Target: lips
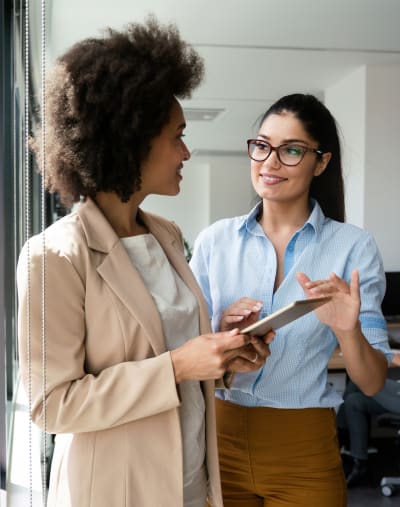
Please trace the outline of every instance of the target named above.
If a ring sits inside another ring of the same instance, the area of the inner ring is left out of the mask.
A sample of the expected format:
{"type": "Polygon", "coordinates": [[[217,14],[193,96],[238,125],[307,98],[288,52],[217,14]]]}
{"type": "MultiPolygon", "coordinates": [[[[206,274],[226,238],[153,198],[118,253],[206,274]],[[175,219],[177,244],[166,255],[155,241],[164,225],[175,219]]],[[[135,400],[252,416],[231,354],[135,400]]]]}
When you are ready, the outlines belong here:
{"type": "Polygon", "coordinates": [[[283,178],[278,176],[266,174],[260,174],[260,177],[264,185],[273,185],[278,184],[282,182],[287,181],[287,178],[283,178]]]}

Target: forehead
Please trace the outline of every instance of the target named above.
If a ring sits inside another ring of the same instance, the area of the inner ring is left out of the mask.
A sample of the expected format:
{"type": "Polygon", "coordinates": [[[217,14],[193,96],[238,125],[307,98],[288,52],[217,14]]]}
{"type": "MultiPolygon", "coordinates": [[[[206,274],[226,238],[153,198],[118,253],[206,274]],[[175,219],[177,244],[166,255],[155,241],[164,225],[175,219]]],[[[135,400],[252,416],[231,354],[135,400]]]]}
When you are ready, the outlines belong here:
{"type": "Polygon", "coordinates": [[[270,114],[263,122],[259,130],[259,135],[264,136],[270,139],[289,140],[300,140],[311,141],[313,140],[304,127],[301,121],[290,112],[283,112],[279,114],[270,114]]]}
{"type": "Polygon", "coordinates": [[[171,107],[169,120],[167,124],[170,128],[183,128],[185,125],[185,120],[182,108],[178,101],[175,98],[174,100],[171,107]]]}

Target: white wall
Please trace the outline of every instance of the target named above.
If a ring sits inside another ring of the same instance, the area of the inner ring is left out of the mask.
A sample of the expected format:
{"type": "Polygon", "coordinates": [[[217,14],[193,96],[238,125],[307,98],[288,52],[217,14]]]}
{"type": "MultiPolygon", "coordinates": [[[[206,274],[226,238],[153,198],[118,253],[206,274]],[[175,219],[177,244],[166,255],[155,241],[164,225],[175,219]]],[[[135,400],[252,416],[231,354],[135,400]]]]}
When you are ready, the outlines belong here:
{"type": "Polygon", "coordinates": [[[364,222],[364,194],[365,180],[364,176],[365,160],[365,122],[366,118],[365,105],[366,69],[364,65],[351,73],[339,82],[328,88],[325,92],[325,104],[336,118],[341,136],[341,141],[343,161],[343,172],[345,187],[346,220],[363,228],[364,222]]]}
{"type": "Polygon", "coordinates": [[[386,271],[400,271],[400,125],[400,66],[394,66],[367,67],[366,163],[365,178],[365,227],[373,232],[383,255],[386,271]]]}
{"type": "Polygon", "coordinates": [[[221,218],[236,216],[247,213],[255,203],[255,194],[252,187],[250,177],[250,164],[247,156],[218,156],[211,157],[195,156],[184,165],[180,194],[176,197],[150,196],[144,201],[142,208],[161,215],[175,221],[179,226],[188,242],[192,246],[196,237],[203,228],[221,218]]]}
{"type": "Polygon", "coordinates": [[[374,235],[382,255],[386,271],[400,271],[400,200],[399,196],[400,182],[400,160],[398,153],[400,126],[400,66],[366,66],[358,69],[326,90],[325,103],[337,119],[343,134],[347,220],[368,230],[374,235]]]}
{"type": "Polygon", "coordinates": [[[209,163],[191,160],[185,163],[182,173],[183,177],[181,184],[181,190],[178,196],[159,196],[153,195],[146,198],[141,207],[144,209],[160,215],[176,222],[181,229],[184,236],[190,245],[193,245],[194,239],[200,231],[210,223],[210,203],[209,182],[210,168],[209,163]]]}
{"type": "Polygon", "coordinates": [[[242,156],[236,156],[216,157],[210,165],[210,224],[221,218],[236,216],[248,213],[254,205],[256,201],[256,195],[251,184],[250,173],[250,161],[247,155],[242,156]]]}

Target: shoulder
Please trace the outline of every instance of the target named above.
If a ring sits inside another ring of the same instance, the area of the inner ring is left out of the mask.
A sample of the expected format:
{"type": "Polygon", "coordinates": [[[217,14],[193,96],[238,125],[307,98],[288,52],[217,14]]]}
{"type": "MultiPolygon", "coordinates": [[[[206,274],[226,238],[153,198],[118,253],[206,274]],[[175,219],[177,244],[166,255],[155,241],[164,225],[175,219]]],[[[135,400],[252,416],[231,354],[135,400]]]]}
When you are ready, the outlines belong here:
{"type": "Polygon", "coordinates": [[[40,271],[44,260],[47,272],[59,272],[60,278],[64,273],[67,277],[71,275],[70,268],[75,272],[83,273],[85,266],[89,260],[89,250],[86,237],[78,215],[74,212],[57,221],[42,232],[33,236],[26,241],[20,253],[18,261],[18,273],[26,273],[29,265],[29,272],[40,271]]]}
{"type": "Polygon", "coordinates": [[[42,232],[31,237],[24,245],[24,249],[29,248],[31,255],[42,255],[43,251],[47,253],[55,253],[60,255],[72,253],[79,245],[86,243],[84,232],[77,214],[74,212],[56,221],[42,232]]]}
{"type": "Polygon", "coordinates": [[[239,231],[243,225],[247,217],[246,215],[236,217],[220,219],[207,227],[200,232],[196,241],[204,241],[213,239],[223,239],[227,237],[233,239],[235,231],[239,231]]]}
{"type": "Polygon", "coordinates": [[[176,238],[181,239],[182,235],[181,231],[179,227],[176,223],[161,216],[156,214],[141,210],[140,211],[140,215],[142,219],[151,231],[158,229],[164,232],[168,233],[176,238]]]}
{"type": "Polygon", "coordinates": [[[347,223],[342,223],[327,219],[315,247],[323,253],[325,258],[330,260],[335,259],[335,262],[341,263],[345,263],[349,269],[354,268],[370,272],[375,271],[383,272],[383,263],[381,254],[377,243],[371,232],[355,225],[347,223]]]}
{"type": "Polygon", "coordinates": [[[336,240],[350,243],[369,242],[375,243],[373,235],[367,230],[353,224],[349,223],[345,223],[339,222],[329,218],[326,218],[322,226],[322,232],[323,236],[327,237],[331,237],[336,240]]]}

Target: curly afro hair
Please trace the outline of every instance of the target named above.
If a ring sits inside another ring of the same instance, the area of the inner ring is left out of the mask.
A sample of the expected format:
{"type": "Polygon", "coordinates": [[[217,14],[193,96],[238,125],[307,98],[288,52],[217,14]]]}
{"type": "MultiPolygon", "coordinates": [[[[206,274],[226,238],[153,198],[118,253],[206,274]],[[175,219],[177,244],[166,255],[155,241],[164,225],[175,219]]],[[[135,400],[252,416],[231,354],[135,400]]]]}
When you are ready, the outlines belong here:
{"type": "MultiPolygon", "coordinates": [[[[47,81],[46,91],[45,128],[46,137],[45,150],[46,165],[45,174],[46,186],[50,192],[58,192],[61,200],[67,207],[81,198],[92,197],[99,191],[115,192],[124,203],[141,186],[141,165],[149,153],[152,139],[157,136],[168,121],[174,98],[187,98],[202,80],[204,71],[203,60],[194,49],[181,39],[177,27],[172,24],[161,26],[154,17],[149,17],[144,24],[131,23],[122,32],[107,28],[104,38],[89,38],[77,43],[58,59],[47,81]]],[[[42,156],[38,135],[33,147],[39,160],[42,156]]]]}

